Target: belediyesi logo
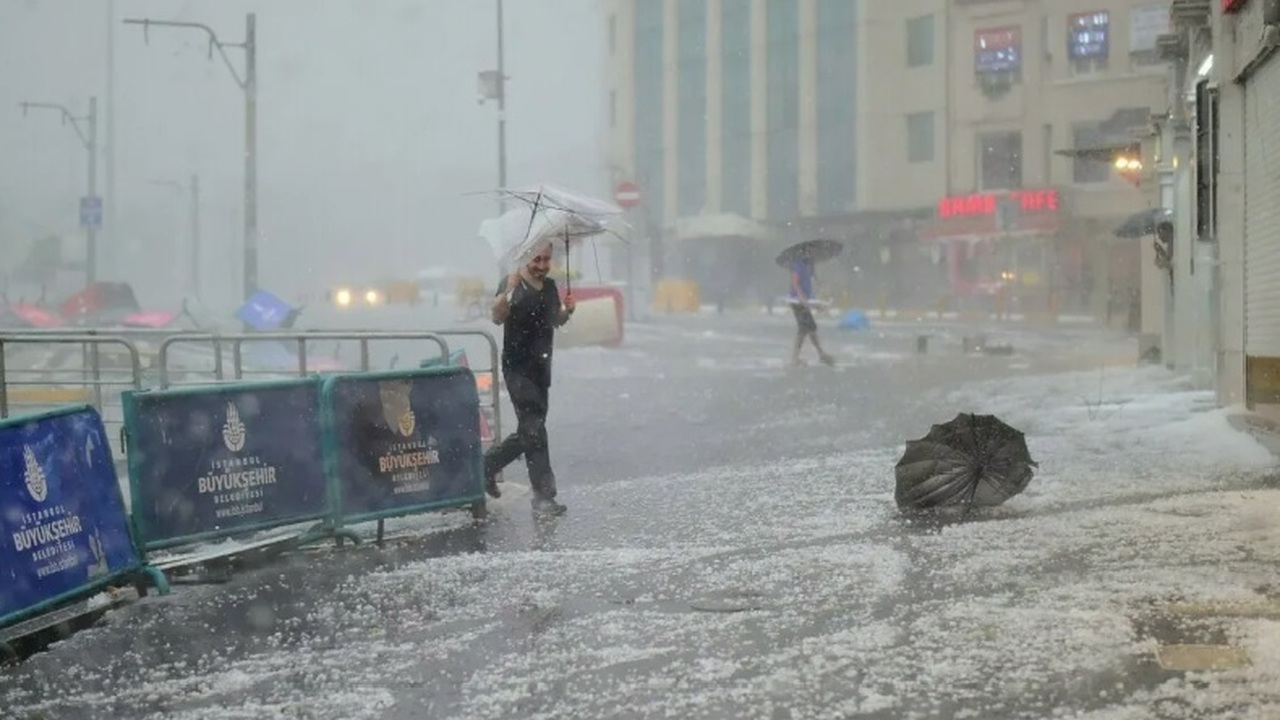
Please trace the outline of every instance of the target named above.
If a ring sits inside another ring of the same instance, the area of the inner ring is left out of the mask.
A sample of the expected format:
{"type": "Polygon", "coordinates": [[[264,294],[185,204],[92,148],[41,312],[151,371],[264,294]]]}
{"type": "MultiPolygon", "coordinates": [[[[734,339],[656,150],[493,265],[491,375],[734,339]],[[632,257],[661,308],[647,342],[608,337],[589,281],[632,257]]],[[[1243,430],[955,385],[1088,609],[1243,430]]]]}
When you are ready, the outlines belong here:
{"type": "Polygon", "coordinates": [[[42,468],[33,451],[30,447],[24,445],[23,449],[25,470],[25,484],[32,498],[37,502],[43,502],[47,499],[48,489],[47,480],[42,468]]]}
{"type": "Polygon", "coordinates": [[[244,448],[247,437],[247,430],[234,403],[228,402],[224,424],[222,430],[222,437],[225,445],[230,452],[237,453],[244,448]]]}

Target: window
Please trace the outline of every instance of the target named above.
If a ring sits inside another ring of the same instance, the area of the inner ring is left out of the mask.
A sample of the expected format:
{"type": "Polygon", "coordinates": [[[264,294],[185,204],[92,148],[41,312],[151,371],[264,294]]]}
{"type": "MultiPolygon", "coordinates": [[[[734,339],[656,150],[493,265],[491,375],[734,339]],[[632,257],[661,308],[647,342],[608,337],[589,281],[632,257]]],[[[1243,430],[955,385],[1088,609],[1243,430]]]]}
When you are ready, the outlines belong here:
{"type": "MultiPolygon", "coordinates": [[[[1078,184],[1107,182],[1111,175],[1111,164],[1108,160],[1088,155],[1077,155],[1073,160],[1073,182],[1078,184]]],[[[1072,126],[1073,138],[1073,147],[1078,151],[1082,151],[1100,148],[1107,146],[1107,140],[1099,123],[1079,123],[1072,126]]]]}
{"type": "Polygon", "coordinates": [[[1000,190],[1019,189],[1022,185],[1022,134],[1016,131],[982,133],[978,137],[980,184],[982,190],[1000,190]]]}
{"type": "Polygon", "coordinates": [[[909,163],[932,162],[935,158],[935,115],[933,111],[912,113],[907,115],[907,158],[909,163]]]}
{"type": "Polygon", "coordinates": [[[799,80],[800,73],[799,0],[770,0],[766,7],[766,27],[767,53],[766,68],[767,89],[766,102],[767,136],[768,219],[775,222],[794,220],[798,216],[799,186],[799,80]]]}
{"type": "Polygon", "coordinates": [[[1047,123],[1042,126],[1042,147],[1043,181],[1043,185],[1051,185],[1055,182],[1053,173],[1054,165],[1053,141],[1054,129],[1052,124],[1047,123]]]}
{"type": "Polygon", "coordinates": [[[1170,13],[1170,6],[1168,2],[1142,5],[1131,9],[1129,46],[1132,63],[1138,66],[1159,64],[1163,65],[1166,61],[1161,58],[1157,49],[1157,40],[1160,36],[1171,32],[1170,13]]]}
{"type": "Polygon", "coordinates": [[[751,218],[752,139],[751,134],[751,0],[724,0],[721,5],[721,34],[722,94],[720,100],[722,111],[721,156],[722,210],[751,218]]]}
{"type": "Polygon", "coordinates": [[[1107,68],[1109,53],[1109,13],[1105,11],[1084,12],[1067,16],[1067,53],[1073,72],[1077,74],[1085,74],[1103,71],[1107,68]]]}
{"type": "Polygon", "coordinates": [[[683,218],[703,212],[706,200],[707,80],[706,29],[706,2],[686,3],[678,5],[677,56],[677,183],[679,203],[678,214],[683,218]]]}
{"type": "Polygon", "coordinates": [[[816,94],[816,132],[817,158],[816,177],[817,211],[819,215],[830,216],[845,214],[856,200],[857,178],[856,108],[859,67],[857,40],[858,4],[844,0],[818,0],[816,8],[817,23],[816,44],[817,71],[816,94]]]}
{"type": "Polygon", "coordinates": [[[664,98],[664,79],[663,56],[664,30],[661,3],[637,2],[634,29],[635,56],[633,110],[636,180],[642,190],[645,205],[650,209],[650,215],[660,227],[665,221],[663,160],[665,151],[663,134],[664,98]]]}
{"type": "Polygon", "coordinates": [[[1017,27],[1003,27],[991,29],[979,30],[975,32],[975,72],[981,78],[1001,77],[1011,81],[1020,79],[1022,66],[1021,28],[1017,27]]]}
{"type": "Polygon", "coordinates": [[[908,19],[906,27],[907,37],[907,67],[912,68],[932,65],[934,61],[934,15],[928,15],[908,19]]]}
{"type": "Polygon", "coordinates": [[[1218,116],[1219,102],[1217,89],[1210,86],[1209,80],[1201,80],[1196,84],[1195,93],[1196,215],[1196,237],[1200,240],[1208,241],[1216,238],[1217,228],[1216,218],[1217,212],[1219,161],[1218,154],[1218,116]]]}

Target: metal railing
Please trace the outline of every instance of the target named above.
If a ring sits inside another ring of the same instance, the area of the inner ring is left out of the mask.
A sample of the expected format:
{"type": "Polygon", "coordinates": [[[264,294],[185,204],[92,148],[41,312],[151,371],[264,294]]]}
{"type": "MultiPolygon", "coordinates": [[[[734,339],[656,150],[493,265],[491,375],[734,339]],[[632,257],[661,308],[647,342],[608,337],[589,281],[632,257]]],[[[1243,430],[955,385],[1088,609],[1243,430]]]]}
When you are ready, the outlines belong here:
{"type": "MultiPolygon", "coordinates": [[[[446,337],[483,339],[488,357],[488,367],[471,366],[477,376],[482,408],[489,411],[495,440],[503,437],[500,401],[499,344],[491,334],[480,330],[416,331],[335,331],[325,330],[267,333],[228,334],[143,328],[131,329],[28,329],[0,334],[0,417],[41,411],[64,405],[82,403],[95,406],[108,426],[124,429],[120,391],[244,380],[251,376],[304,376],[310,373],[374,370],[370,345],[391,342],[423,342],[446,363],[451,349],[446,337]],[[356,344],[357,356],[351,364],[318,365],[309,350],[321,342],[335,342],[335,360],[343,342],[356,344]],[[275,364],[246,361],[246,348],[255,343],[273,343],[285,352],[272,359],[289,361],[275,364]],[[179,367],[180,348],[194,346],[207,352],[179,367]]],[[[398,354],[386,366],[394,366],[398,354]]],[[[112,432],[113,442],[120,433],[112,432]]]]}
{"type": "MultiPolygon", "coordinates": [[[[142,390],[144,369],[141,353],[133,341],[123,337],[94,333],[24,332],[0,334],[0,417],[38,412],[70,404],[90,404],[98,410],[106,426],[123,429],[123,414],[119,400],[119,390],[142,390]],[[13,355],[26,351],[27,357],[18,358],[13,355]]],[[[119,433],[108,433],[114,442],[119,433]]]]}
{"type": "Polygon", "coordinates": [[[372,369],[370,343],[415,341],[431,343],[439,352],[442,359],[448,359],[449,346],[440,333],[426,332],[366,331],[302,331],[292,332],[236,334],[183,334],[166,338],[160,344],[156,362],[160,389],[183,385],[242,380],[249,376],[304,376],[313,372],[366,371],[372,369]],[[315,365],[308,351],[310,345],[318,342],[355,342],[360,353],[355,367],[315,365]],[[293,344],[295,352],[288,358],[293,366],[257,367],[250,363],[246,366],[245,347],[256,343],[274,343],[278,349],[293,344]],[[192,345],[212,351],[211,367],[174,368],[173,362],[175,351],[180,345],[192,345]],[[177,382],[174,377],[176,370],[196,378],[177,382]],[[230,352],[229,374],[225,355],[230,352]]]}

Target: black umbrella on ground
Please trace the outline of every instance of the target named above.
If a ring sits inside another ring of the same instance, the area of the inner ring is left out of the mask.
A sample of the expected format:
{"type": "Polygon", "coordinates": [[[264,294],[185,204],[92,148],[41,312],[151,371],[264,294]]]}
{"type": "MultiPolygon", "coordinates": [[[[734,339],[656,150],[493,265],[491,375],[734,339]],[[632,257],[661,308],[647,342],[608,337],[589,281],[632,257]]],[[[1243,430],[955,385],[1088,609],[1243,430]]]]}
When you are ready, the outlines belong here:
{"type": "Polygon", "coordinates": [[[1155,234],[1157,226],[1162,222],[1172,222],[1172,211],[1164,208],[1150,208],[1138,212],[1131,215],[1119,226],[1114,231],[1114,236],[1121,238],[1133,239],[1155,234]]]}
{"type": "Polygon", "coordinates": [[[1031,459],[1023,433],[991,415],[960,413],[952,421],[934,425],[924,438],[907,442],[905,451],[895,468],[896,483],[895,500],[901,510],[916,510],[947,506],[965,508],[998,505],[1024,490],[1030,481],[1037,463],[1031,459]]]}
{"type": "Polygon", "coordinates": [[[777,264],[783,267],[790,267],[795,260],[805,258],[812,260],[815,264],[827,261],[839,256],[843,249],[843,244],[838,241],[826,239],[816,239],[797,243],[786,248],[776,258],[777,264]]]}

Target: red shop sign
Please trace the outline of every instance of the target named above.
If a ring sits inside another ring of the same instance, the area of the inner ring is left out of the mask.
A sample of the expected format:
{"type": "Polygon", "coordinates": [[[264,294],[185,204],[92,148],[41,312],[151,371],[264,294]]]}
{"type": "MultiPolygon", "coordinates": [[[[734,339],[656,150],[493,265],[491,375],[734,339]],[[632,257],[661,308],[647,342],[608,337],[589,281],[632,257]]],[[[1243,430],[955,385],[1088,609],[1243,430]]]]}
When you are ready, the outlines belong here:
{"type": "Polygon", "coordinates": [[[1222,13],[1231,13],[1240,12],[1246,4],[1247,0],[1222,0],[1222,13]]]}
{"type": "Polygon", "coordinates": [[[1055,189],[1041,189],[1037,190],[1013,191],[1001,194],[981,193],[945,197],[938,203],[938,217],[944,219],[962,217],[977,217],[996,215],[998,202],[1001,197],[1008,197],[1017,201],[1023,213],[1032,213],[1057,211],[1059,207],[1059,192],[1055,189]]]}

